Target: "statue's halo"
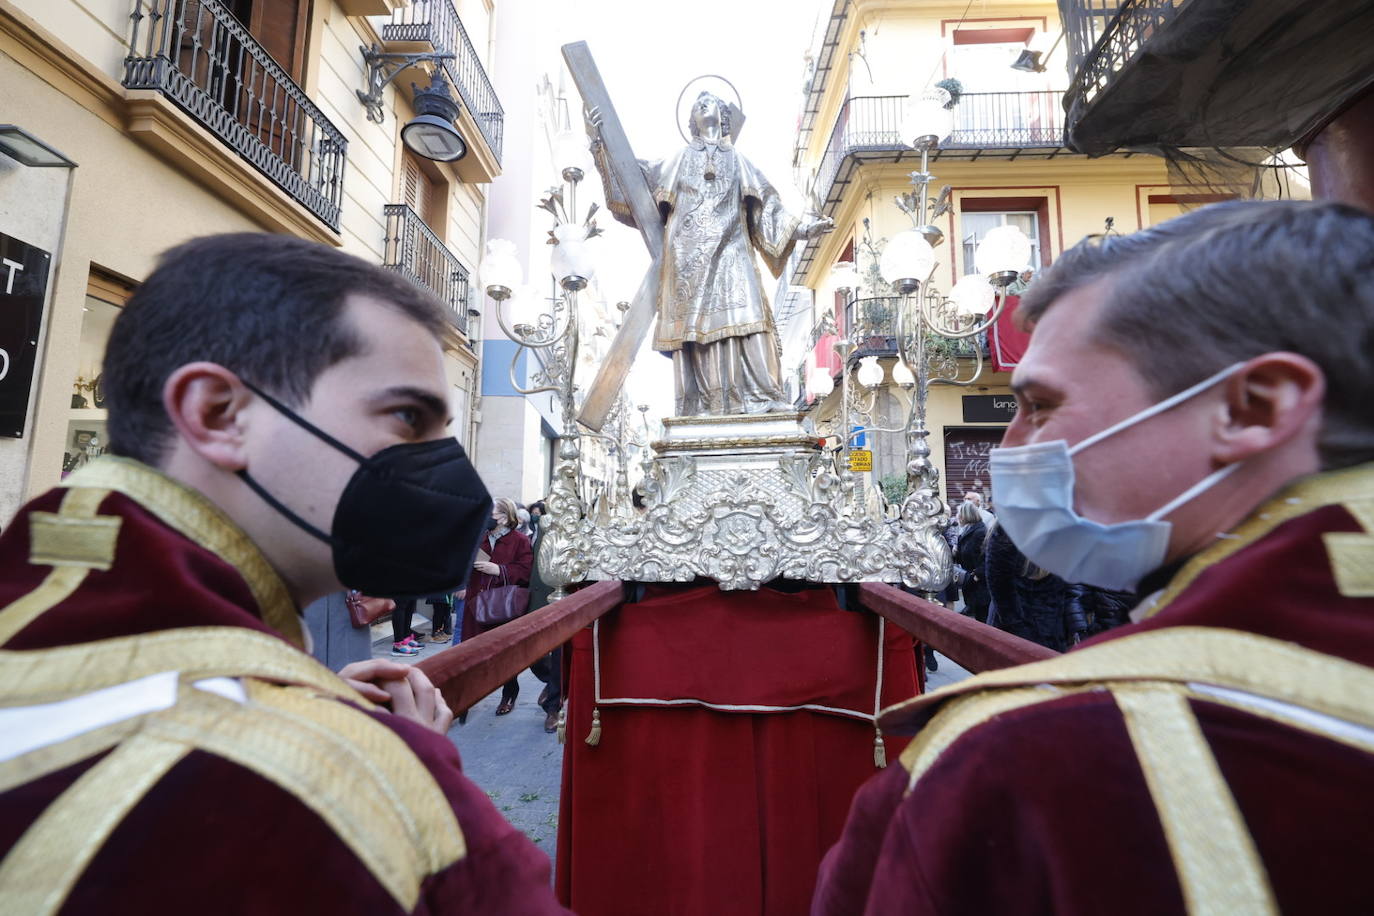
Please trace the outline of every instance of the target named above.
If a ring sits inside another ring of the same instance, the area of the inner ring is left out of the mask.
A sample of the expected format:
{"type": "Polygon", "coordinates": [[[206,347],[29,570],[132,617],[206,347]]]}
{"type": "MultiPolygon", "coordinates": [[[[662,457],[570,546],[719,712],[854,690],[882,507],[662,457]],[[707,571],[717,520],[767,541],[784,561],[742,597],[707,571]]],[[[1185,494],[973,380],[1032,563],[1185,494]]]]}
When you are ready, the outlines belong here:
{"type": "MultiPolygon", "coordinates": [[[[716,80],[728,87],[736,100],[732,103],[728,103],[731,109],[731,133],[730,140],[732,144],[737,141],[744,119],[741,95],[733,83],[724,77],[716,74],[703,74],[688,81],[679,94],[675,108],[676,114],[676,125],[685,142],[690,146],[691,142],[684,128],[688,121],[687,114],[683,108],[683,103],[694,86],[709,80],[716,80]]],[[[701,86],[691,97],[692,102],[703,91],[711,91],[720,98],[725,98],[714,86],[701,86]]]]}

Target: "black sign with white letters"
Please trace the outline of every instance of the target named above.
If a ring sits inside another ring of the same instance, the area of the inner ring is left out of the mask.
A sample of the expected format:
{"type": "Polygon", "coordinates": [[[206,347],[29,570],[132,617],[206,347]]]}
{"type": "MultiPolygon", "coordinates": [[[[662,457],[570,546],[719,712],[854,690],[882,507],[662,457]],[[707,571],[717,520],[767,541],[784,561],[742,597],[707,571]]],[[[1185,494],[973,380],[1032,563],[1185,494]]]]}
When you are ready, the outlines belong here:
{"type": "Polygon", "coordinates": [[[996,394],[994,395],[965,395],[962,399],[963,422],[1009,422],[1014,419],[1016,411],[1016,400],[1011,394],[996,394]]]}
{"type": "Polygon", "coordinates": [[[51,264],[51,253],[0,233],[0,436],[22,439],[35,367],[44,300],[51,264]]]}

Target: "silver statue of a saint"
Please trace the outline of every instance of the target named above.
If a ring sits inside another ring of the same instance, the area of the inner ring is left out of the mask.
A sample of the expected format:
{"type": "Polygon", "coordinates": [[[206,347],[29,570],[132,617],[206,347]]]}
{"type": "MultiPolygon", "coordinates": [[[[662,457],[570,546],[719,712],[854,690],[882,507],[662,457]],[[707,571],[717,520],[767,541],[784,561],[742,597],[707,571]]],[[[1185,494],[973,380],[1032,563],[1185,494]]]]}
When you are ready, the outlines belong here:
{"type": "MultiPolygon", "coordinates": [[[[663,250],[657,292],[657,320],[652,347],[673,357],[677,415],[759,413],[791,410],[781,388],[780,357],[776,328],[753,252],[758,251],[775,277],[779,275],[796,242],[833,230],[833,221],[824,217],[798,218],[788,213],[765,176],[733,148],[744,118],[738,108],[705,91],[694,100],[689,117],[690,144],[664,160],[638,162],[663,219],[663,250]]],[[[609,209],[621,223],[636,226],[624,193],[602,145],[600,114],[594,107],[587,112],[587,126],[609,209]]]]}

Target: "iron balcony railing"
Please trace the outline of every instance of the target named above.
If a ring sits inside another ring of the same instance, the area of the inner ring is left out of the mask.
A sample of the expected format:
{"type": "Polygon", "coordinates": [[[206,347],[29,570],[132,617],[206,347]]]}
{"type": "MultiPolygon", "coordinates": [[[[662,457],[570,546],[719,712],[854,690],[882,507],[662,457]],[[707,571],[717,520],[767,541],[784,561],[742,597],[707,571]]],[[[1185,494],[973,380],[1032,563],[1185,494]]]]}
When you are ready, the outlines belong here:
{"type": "MultiPolygon", "coordinates": [[[[940,150],[1058,148],[1062,145],[1064,115],[1060,104],[1061,94],[1054,91],[1032,92],[965,93],[954,110],[954,126],[950,135],[940,145],[940,150]]],[[[821,200],[826,201],[845,159],[864,153],[912,154],[902,131],[907,95],[852,97],[845,102],[837,118],[817,173],[815,189],[821,200]]]]}
{"type": "Polygon", "coordinates": [[[220,0],[135,0],[132,32],[123,83],[129,89],[157,89],[334,230],[338,231],[347,140],[220,0]]]}
{"type": "Polygon", "coordinates": [[[476,122],[497,162],[501,161],[504,113],[496,93],[451,0],[413,0],[412,4],[393,10],[392,21],[383,25],[382,36],[384,41],[411,42],[428,42],[436,51],[455,54],[454,58],[443,62],[451,82],[457,86],[464,104],[476,122]]]}
{"type": "MultiPolygon", "coordinates": [[[[953,130],[935,153],[935,158],[950,154],[964,158],[976,158],[984,152],[1046,150],[1052,155],[1062,148],[1065,117],[1060,103],[1061,93],[1053,91],[964,94],[955,109],[953,130]]],[[[853,97],[844,101],[817,169],[812,189],[824,215],[834,215],[845,189],[861,162],[920,160],[902,135],[907,95],[853,97]]],[[[795,273],[798,280],[805,277],[819,244],[815,239],[802,246],[795,273]]]]}
{"type": "Polygon", "coordinates": [[[1081,111],[1138,55],[1148,40],[1163,28],[1189,0],[1058,0],[1067,41],[1071,84],[1065,95],[1065,107],[1073,112],[1081,111]]]}
{"type": "MultiPolygon", "coordinates": [[[[852,362],[868,356],[898,356],[898,310],[903,304],[903,298],[894,296],[852,299],[844,306],[845,332],[857,345],[850,358],[852,362]]],[[[927,341],[927,353],[932,359],[944,357],[959,359],[973,359],[978,355],[976,351],[981,349],[983,357],[987,356],[986,332],[966,338],[945,338],[928,332],[927,341]]]]}
{"type": "Polygon", "coordinates": [[[447,306],[450,319],[465,336],[468,330],[469,272],[437,235],[410,206],[403,204],[389,204],[384,206],[386,222],[386,236],[383,267],[397,271],[413,282],[432,293],[447,306]]]}

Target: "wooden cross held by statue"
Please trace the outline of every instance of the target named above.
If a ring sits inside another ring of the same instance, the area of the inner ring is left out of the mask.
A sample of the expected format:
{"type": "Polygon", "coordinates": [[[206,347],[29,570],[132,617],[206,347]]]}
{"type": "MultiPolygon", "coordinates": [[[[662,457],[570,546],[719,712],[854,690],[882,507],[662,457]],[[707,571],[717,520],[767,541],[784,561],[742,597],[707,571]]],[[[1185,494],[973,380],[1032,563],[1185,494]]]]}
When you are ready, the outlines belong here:
{"type": "Polygon", "coordinates": [[[651,263],[607,355],[588,392],[578,418],[583,425],[598,431],[602,428],[622,388],[632,363],[656,316],[656,294],[663,246],[662,217],[585,41],[562,45],[564,59],[586,105],[598,109],[601,116],[601,135],[608,163],[620,187],[651,256],[651,263]]]}

